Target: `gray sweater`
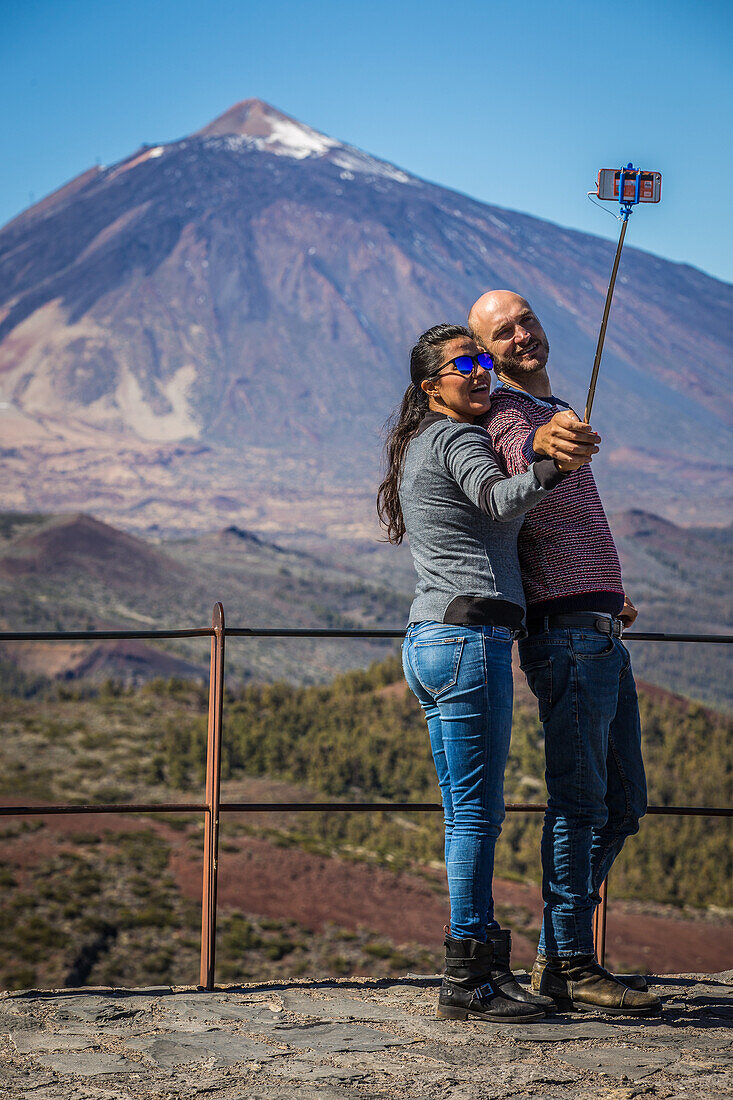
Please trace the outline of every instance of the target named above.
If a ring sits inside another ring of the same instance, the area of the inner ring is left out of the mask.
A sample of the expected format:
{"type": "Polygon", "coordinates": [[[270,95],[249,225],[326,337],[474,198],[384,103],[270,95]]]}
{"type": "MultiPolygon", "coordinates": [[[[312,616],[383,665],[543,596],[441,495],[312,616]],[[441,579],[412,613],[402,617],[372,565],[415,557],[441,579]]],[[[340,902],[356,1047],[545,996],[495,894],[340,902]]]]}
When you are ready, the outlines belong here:
{"type": "Polygon", "coordinates": [[[500,469],[485,428],[455,421],[438,413],[428,413],[408,446],[399,494],[407,534],[418,578],[415,598],[410,610],[410,622],[426,621],[475,625],[486,623],[521,628],[525,605],[516,544],[524,513],[540,502],[563,477],[549,458],[534,462],[525,473],[509,478],[500,469]]]}

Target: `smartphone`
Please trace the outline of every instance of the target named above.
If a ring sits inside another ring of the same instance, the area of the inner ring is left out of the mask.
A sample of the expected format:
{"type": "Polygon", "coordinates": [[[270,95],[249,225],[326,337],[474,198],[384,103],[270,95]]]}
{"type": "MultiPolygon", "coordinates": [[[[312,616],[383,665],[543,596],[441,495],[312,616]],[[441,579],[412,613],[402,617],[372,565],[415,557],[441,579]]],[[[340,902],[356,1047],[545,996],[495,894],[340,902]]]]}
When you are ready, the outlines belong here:
{"type": "MultiPolygon", "coordinates": [[[[623,201],[659,202],[661,198],[661,173],[644,171],[637,169],[623,169],[623,201]],[[638,201],[636,198],[637,177],[639,185],[638,201]]],[[[613,201],[620,201],[619,192],[620,169],[603,169],[598,172],[597,191],[597,197],[602,200],[613,201]]]]}

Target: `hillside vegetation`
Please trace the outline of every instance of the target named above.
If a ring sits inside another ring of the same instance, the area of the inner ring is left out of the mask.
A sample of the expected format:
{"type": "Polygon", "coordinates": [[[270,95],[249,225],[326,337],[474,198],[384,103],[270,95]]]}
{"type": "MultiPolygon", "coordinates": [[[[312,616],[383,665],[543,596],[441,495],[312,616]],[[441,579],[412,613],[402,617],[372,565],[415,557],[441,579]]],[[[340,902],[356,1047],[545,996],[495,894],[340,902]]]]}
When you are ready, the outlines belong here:
{"type": "MultiPolygon", "coordinates": [[[[0,829],[0,987],[195,982],[200,921],[201,816],[197,814],[154,817],[7,819],[0,829]]],[[[223,762],[224,800],[364,800],[437,801],[438,794],[422,714],[402,681],[397,659],[340,676],[328,686],[254,685],[226,694],[223,762]]],[[[181,680],[156,680],[136,690],[111,681],[98,690],[17,683],[34,697],[0,697],[0,797],[3,802],[199,801],[203,795],[207,700],[205,687],[181,680]]],[[[217,956],[219,980],[244,980],[269,975],[434,972],[439,965],[438,946],[386,936],[374,927],[328,925],[316,932],[279,907],[268,919],[247,912],[248,882],[243,883],[220,912],[217,956]]],[[[225,869],[246,844],[261,842],[334,867],[333,856],[413,872],[434,892],[442,856],[441,814],[387,811],[370,813],[277,813],[225,816],[221,848],[225,869]]],[[[699,818],[648,818],[613,870],[612,896],[691,907],[731,907],[730,821],[699,818]]],[[[718,805],[731,801],[730,719],[655,689],[641,695],[651,802],[718,805]]],[[[543,750],[533,702],[519,684],[512,747],[507,773],[507,801],[543,801],[543,750]]],[[[497,850],[497,876],[538,882],[541,814],[509,813],[497,850]]],[[[521,909],[502,912],[502,920],[534,942],[537,932],[530,914],[521,909]]]]}
{"type": "MultiPolygon", "coordinates": [[[[228,776],[243,771],[301,781],[331,797],[424,801],[438,799],[422,713],[402,682],[397,658],[363,671],[346,674],[327,687],[293,688],[283,684],[250,687],[232,700],[227,717],[225,766],[228,776]]],[[[640,836],[631,841],[613,872],[614,895],[681,904],[731,906],[730,821],[687,818],[649,819],[645,822],[640,836]]],[[[640,695],[650,802],[659,805],[731,805],[733,770],[730,720],[660,691],[640,695]]],[[[420,814],[405,820],[386,814],[378,825],[357,815],[327,815],[314,827],[335,841],[367,847],[383,858],[424,861],[441,859],[442,833],[439,816],[420,814]]],[[[545,802],[543,740],[533,701],[519,702],[515,710],[511,751],[506,774],[506,801],[545,802]]],[[[509,814],[497,852],[496,874],[537,880],[541,815],[509,814]]],[[[190,758],[192,771],[199,751],[192,740],[190,758]]]]}
{"type": "MultiPolygon", "coordinates": [[[[357,800],[437,801],[438,792],[421,711],[402,681],[397,657],[341,676],[326,686],[296,687],[283,683],[250,686],[227,694],[221,771],[225,781],[248,775],[293,781],[323,798],[357,800]]],[[[206,708],[205,688],[174,680],[156,681],[135,691],[110,683],[97,696],[85,698],[69,687],[47,702],[5,699],[2,721],[2,794],[43,799],[118,801],[146,798],[170,799],[172,793],[200,790],[204,775],[206,708]]],[[[670,817],[646,819],[639,836],[631,840],[613,872],[615,895],[680,905],[731,906],[730,820],[670,817]]],[[[640,693],[650,803],[661,805],[730,805],[733,784],[730,719],[657,689],[640,693]]],[[[309,813],[283,830],[291,843],[316,843],[404,866],[441,860],[441,815],[385,812],[381,815],[309,813]]],[[[512,744],[506,776],[506,801],[541,802],[545,799],[542,737],[533,700],[520,688],[515,709],[512,744]]],[[[497,874],[538,881],[540,815],[508,814],[497,852],[497,874]]]]}

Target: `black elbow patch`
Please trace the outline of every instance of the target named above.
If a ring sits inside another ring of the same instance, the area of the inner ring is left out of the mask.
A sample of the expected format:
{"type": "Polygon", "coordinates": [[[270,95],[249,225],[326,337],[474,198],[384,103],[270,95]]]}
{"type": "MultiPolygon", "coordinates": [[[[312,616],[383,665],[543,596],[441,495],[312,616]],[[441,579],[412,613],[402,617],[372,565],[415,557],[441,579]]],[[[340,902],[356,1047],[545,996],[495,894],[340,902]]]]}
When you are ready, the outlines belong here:
{"type": "Polygon", "coordinates": [[[480,488],[479,495],[479,507],[482,513],[489,515],[493,519],[497,519],[491,500],[491,490],[494,485],[506,479],[500,475],[489,477],[480,488]]]}
{"type": "Polygon", "coordinates": [[[536,477],[541,487],[548,490],[553,488],[568,475],[558,470],[553,459],[545,458],[534,462],[533,466],[536,477]]]}

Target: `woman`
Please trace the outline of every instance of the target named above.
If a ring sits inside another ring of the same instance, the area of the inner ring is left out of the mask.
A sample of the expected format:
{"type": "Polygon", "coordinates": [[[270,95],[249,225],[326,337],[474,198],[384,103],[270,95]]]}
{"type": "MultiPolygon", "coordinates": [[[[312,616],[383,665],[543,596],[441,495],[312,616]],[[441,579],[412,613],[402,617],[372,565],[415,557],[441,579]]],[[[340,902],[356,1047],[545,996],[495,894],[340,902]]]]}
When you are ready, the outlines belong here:
{"type": "Polygon", "coordinates": [[[445,854],[451,909],[450,925],[446,939],[446,970],[439,997],[439,1016],[521,1022],[542,1018],[553,1001],[524,991],[510,971],[510,933],[494,920],[492,889],[494,847],[504,818],[503,779],[510,739],[512,712],[511,645],[524,620],[524,599],[515,543],[524,512],[539,503],[578,462],[559,466],[551,458],[534,462],[525,473],[508,479],[498,466],[487,434],[478,422],[488,412],[491,362],[464,327],[442,324],[422,333],[410,356],[411,382],[386,442],[387,474],[378,492],[378,511],[390,542],[399,543],[407,533],[418,579],[402,653],[406,680],[425,711],[445,816],[445,854]]]}

